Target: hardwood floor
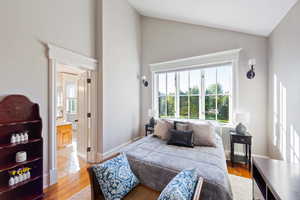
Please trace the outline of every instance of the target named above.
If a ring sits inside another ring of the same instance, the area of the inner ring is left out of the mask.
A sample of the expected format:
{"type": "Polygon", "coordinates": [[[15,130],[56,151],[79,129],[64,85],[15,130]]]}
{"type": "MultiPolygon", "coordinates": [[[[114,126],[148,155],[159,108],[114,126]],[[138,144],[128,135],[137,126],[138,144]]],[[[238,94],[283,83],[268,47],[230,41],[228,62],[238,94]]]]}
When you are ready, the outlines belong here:
{"type": "Polygon", "coordinates": [[[231,174],[238,176],[240,176],[246,178],[251,178],[252,176],[251,177],[251,172],[249,170],[248,166],[241,164],[235,164],[233,168],[230,162],[231,161],[227,161],[227,165],[228,173],[231,174]]]}
{"type": "MultiPolygon", "coordinates": [[[[86,166],[76,173],[66,176],[60,179],[57,184],[51,186],[44,190],[45,194],[45,200],[63,200],[68,199],[75,194],[82,190],[90,184],[88,175],[87,171],[86,166]]],[[[146,187],[139,186],[136,190],[125,198],[127,200],[153,200],[158,198],[159,193],[152,190],[146,187]],[[142,194],[143,196],[139,195],[142,194]]],[[[238,176],[241,176],[247,178],[251,178],[251,174],[247,167],[247,166],[240,164],[236,164],[234,168],[232,167],[230,162],[227,162],[228,173],[238,176]]]]}
{"type": "Polygon", "coordinates": [[[68,175],[60,179],[59,179],[58,183],[45,189],[44,191],[46,200],[62,200],[70,198],[73,195],[77,193],[83,189],[90,184],[88,175],[86,167],[77,172],[73,174],[68,175]]]}
{"type": "Polygon", "coordinates": [[[57,173],[58,179],[59,179],[66,176],[67,175],[72,174],[79,171],[80,169],[85,168],[88,166],[86,162],[79,156],[77,154],[77,144],[75,140],[71,145],[69,145],[64,148],[62,148],[58,149],[57,154],[57,173]]]}
{"type": "Polygon", "coordinates": [[[68,199],[70,197],[83,189],[89,185],[89,179],[87,171],[88,164],[82,159],[77,155],[77,150],[76,142],[73,142],[72,145],[68,145],[67,147],[58,149],[57,154],[57,167],[58,183],[52,186],[45,189],[45,199],[58,200],[68,199]]]}

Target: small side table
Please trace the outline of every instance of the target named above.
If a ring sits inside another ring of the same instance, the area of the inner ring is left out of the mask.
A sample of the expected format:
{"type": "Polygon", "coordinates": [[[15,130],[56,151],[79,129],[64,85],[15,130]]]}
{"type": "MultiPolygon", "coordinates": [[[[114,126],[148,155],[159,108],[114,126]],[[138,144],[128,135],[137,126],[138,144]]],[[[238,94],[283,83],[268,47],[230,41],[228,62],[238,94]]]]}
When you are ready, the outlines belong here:
{"type": "Polygon", "coordinates": [[[233,167],[234,165],[234,163],[237,162],[243,162],[247,165],[249,166],[249,171],[251,168],[251,154],[252,136],[248,133],[247,133],[244,135],[238,134],[234,131],[231,131],[230,133],[231,151],[231,163],[233,167]],[[245,155],[235,155],[234,148],[234,144],[244,144],[246,150],[245,155]]]}
{"type": "Polygon", "coordinates": [[[148,136],[148,134],[153,134],[154,132],[154,127],[149,124],[146,124],[145,127],[145,135],[148,136]]]}

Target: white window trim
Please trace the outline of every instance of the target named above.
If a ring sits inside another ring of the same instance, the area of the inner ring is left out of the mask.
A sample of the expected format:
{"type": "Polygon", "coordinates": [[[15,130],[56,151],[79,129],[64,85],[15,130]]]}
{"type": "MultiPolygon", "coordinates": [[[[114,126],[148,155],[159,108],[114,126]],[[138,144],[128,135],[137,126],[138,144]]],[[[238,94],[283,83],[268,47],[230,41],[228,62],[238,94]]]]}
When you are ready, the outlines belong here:
{"type": "Polygon", "coordinates": [[[235,49],[214,53],[193,57],[186,58],[163,62],[158,63],[150,64],[150,67],[152,75],[152,110],[158,110],[157,106],[158,106],[155,102],[157,98],[157,94],[155,93],[158,82],[155,78],[155,74],[160,72],[177,71],[182,70],[186,70],[198,68],[206,68],[210,66],[226,63],[232,63],[232,104],[230,112],[232,118],[232,114],[238,109],[239,105],[238,90],[239,92],[239,82],[238,78],[239,70],[238,71],[239,65],[239,59],[240,53],[242,49],[235,49]]]}

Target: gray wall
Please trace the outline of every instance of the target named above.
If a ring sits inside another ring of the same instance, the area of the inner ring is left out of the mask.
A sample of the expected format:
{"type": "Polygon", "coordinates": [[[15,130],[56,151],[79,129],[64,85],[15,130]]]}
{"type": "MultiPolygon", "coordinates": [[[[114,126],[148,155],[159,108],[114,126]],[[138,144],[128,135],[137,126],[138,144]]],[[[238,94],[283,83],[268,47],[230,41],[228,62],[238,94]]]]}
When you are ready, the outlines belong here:
{"type": "Polygon", "coordinates": [[[138,13],[129,5],[127,1],[113,0],[103,0],[102,29],[102,54],[103,58],[102,71],[102,79],[103,111],[102,115],[103,121],[103,147],[102,152],[106,153],[114,148],[131,140],[139,135],[140,115],[140,82],[138,78],[141,66],[141,48],[140,17],[138,13]]]}
{"type": "Polygon", "coordinates": [[[299,1],[273,32],[269,39],[269,107],[269,152],[272,157],[280,159],[284,159],[290,162],[300,162],[300,126],[299,122],[300,118],[300,86],[299,82],[300,68],[300,28],[299,24],[300,14],[300,4],[299,1]]]}
{"type": "MultiPolygon", "coordinates": [[[[267,97],[268,93],[267,86],[268,82],[267,51],[267,39],[263,37],[254,36],[240,33],[192,25],[170,21],[155,19],[154,18],[142,17],[142,57],[143,64],[142,73],[151,77],[149,64],[182,58],[202,55],[215,52],[233,49],[242,48],[239,70],[239,92],[240,106],[239,110],[249,112],[252,115],[250,129],[254,139],[253,146],[254,153],[263,155],[267,155],[267,97]],[[254,80],[250,80],[246,79],[246,73],[248,69],[248,58],[256,58],[257,62],[256,71],[257,75],[254,80]]],[[[147,111],[151,106],[151,87],[142,89],[142,123],[148,121],[147,111]]]]}
{"type": "Polygon", "coordinates": [[[48,60],[44,43],[50,42],[91,57],[95,57],[95,21],[94,0],[58,0],[44,1],[28,0],[24,1],[14,0],[2,0],[0,8],[0,22],[1,26],[0,49],[0,95],[13,94],[17,93],[27,95],[32,101],[40,104],[40,110],[43,121],[44,151],[44,171],[47,172],[48,140],[48,134],[47,130],[48,122],[48,60]]]}

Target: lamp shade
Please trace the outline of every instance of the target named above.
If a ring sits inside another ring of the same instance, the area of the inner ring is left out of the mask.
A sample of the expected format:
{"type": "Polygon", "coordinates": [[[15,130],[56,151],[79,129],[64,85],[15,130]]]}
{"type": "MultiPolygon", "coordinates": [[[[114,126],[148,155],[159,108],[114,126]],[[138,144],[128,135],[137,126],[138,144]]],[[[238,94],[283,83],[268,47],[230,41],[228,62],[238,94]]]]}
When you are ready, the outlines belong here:
{"type": "Polygon", "coordinates": [[[248,64],[249,66],[256,65],[256,59],[249,59],[248,64]]]}
{"type": "Polygon", "coordinates": [[[239,123],[243,123],[247,124],[250,123],[250,114],[248,113],[237,113],[235,114],[236,122],[239,123]]]}
{"type": "Polygon", "coordinates": [[[154,115],[154,111],[152,109],[148,109],[148,115],[149,117],[153,117],[154,115]]]}

